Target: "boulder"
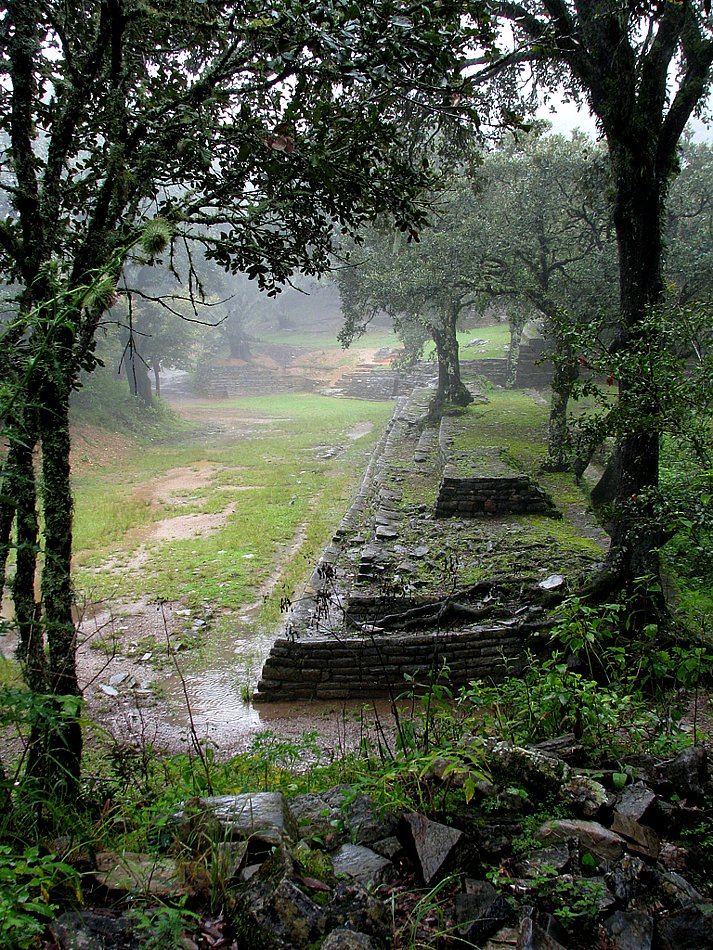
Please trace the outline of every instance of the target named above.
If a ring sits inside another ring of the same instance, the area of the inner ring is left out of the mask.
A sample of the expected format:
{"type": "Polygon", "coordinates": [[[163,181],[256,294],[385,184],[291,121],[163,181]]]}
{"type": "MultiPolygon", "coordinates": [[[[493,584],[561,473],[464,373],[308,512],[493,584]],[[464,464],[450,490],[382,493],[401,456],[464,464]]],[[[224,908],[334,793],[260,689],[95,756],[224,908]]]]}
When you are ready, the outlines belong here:
{"type": "Polygon", "coordinates": [[[510,948],[517,948],[519,941],[520,931],[519,927],[505,927],[500,930],[483,945],[483,950],[510,950],[510,948]]]}
{"type": "Polygon", "coordinates": [[[500,894],[488,881],[466,880],[466,892],[456,895],[455,913],[458,932],[461,938],[468,943],[478,946],[485,940],[493,935],[511,921],[514,915],[512,906],[505,896],[500,894]]]}
{"type": "Polygon", "coordinates": [[[125,916],[116,917],[93,912],[65,912],[50,924],[50,932],[59,950],[138,950],[140,942],[133,934],[130,922],[125,916]]]}
{"type": "Polygon", "coordinates": [[[537,751],[554,756],[565,761],[569,764],[575,764],[580,761],[583,755],[583,748],[572,732],[552,739],[544,740],[529,747],[537,751]]]}
{"type": "Polygon", "coordinates": [[[212,837],[219,835],[224,839],[242,839],[254,836],[275,845],[285,836],[296,840],[298,833],[297,825],[281,792],[263,792],[234,795],[203,797],[192,802],[190,808],[186,807],[176,817],[179,824],[179,835],[185,836],[195,832],[212,837]]]}
{"type": "Polygon", "coordinates": [[[374,944],[370,937],[363,933],[342,928],[337,928],[329,934],[321,946],[321,950],[373,950],[374,944]]]}
{"type": "Polygon", "coordinates": [[[424,882],[429,885],[441,871],[446,868],[463,836],[461,831],[433,821],[417,813],[412,813],[405,816],[424,882]]]}
{"type": "Polygon", "coordinates": [[[346,875],[367,887],[372,887],[382,882],[389,871],[393,866],[391,861],[368,848],[360,845],[345,844],[332,854],[332,862],[335,875],[346,875]]]}
{"type": "Polygon", "coordinates": [[[627,849],[653,859],[657,858],[660,848],[660,842],[657,834],[650,828],[615,811],[610,824],[611,830],[626,839],[627,849]]]}
{"type": "Polygon", "coordinates": [[[547,848],[537,849],[517,864],[515,869],[517,874],[525,878],[536,877],[541,874],[544,866],[551,867],[560,872],[565,870],[571,859],[570,851],[566,842],[561,842],[547,848]]]}
{"type": "Polygon", "coordinates": [[[709,905],[695,905],[684,909],[666,918],[660,919],[657,924],[657,950],[703,950],[713,947],[713,908],[709,905]]]}
{"type": "Polygon", "coordinates": [[[387,812],[381,812],[369,797],[365,795],[358,795],[352,798],[345,797],[345,788],[337,787],[323,794],[325,802],[338,811],[340,816],[350,831],[351,840],[356,843],[369,846],[378,841],[396,834],[398,824],[397,818],[387,812]]]}
{"type": "Polygon", "coordinates": [[[563,784],[569,780],[571,773],[569,766],[556,756],[532,749],[527,749],[516,746],[508,742],[503,741],[495,743],[490,749],[489,754],[491,769],[504,776],[510,784],[518,780],[536,792],[558,791],[563,784]]]}
{"type": "Polygon", "coordinates": [[[375,852],[383,857],[392,861],[403,855],[404,849],[402,844],[399,838],[395,836],[390,836],[374,843],[372,847],[375,852]]]}
{"type": "Polygon", "coordinates": [[[138,895],[150,895],[156,897],[178,897],[188,893],[188,888],[179,881],[178,869],[175,860],[168,858],[161,858],[154,855],[126,852],[120,854],[112,852],[99,852],[96,857],[97,870],[92,874],[96,881],[109,890],[138,895]]]}
{"type": "Polygon", "coordinates": [[[566,950],[568,949],[553,936],[545,931],[533,920],[531,916],[527,915],[521,920],[517,946],[518,950],[566,950]]]}
{"type": "Polygon", "coordinates": [[[603,923],[603,928],[609,941],[607,945],[612,950],[651,950],[653,945],[654,927],[653,917],[645,913],[617,911],[603,923]]]}
{"type": "Polygon", "coordinates": [[[647,869],[643,861],[637,856],[625,854],[622,858],[606,876],[606,883],[618,901],[626,904],[648,886],[646,881],[647,869]]]}
{"type": "Polygon", "coordinates": [[[656,872],[653,873],[653,885],[656,889],[657,896],[665,905],[674,909],[680,909],[695,903],[703,901],[703,895],[681,875],[674,871],[656,872]]]}
{"type": "Polygon", "coordinates": [[[577,812],[586,818],[594,818],[608,802],[608,793],[602,784],[584,775],[574,775],[561,787],[560,796],[577,812]]]}
{"type": "Polygon", "coordinates": [[[322,838],[326,838],[336,835],[335,823],[339,820],[339,812],[323,796],[316,793],[306,793],[289,799],[289,809],[298,827],[298,833],[300,837],[311,837],[316,835],[322,838]]]}
{"type": "Polygon", "coordinates": [[[538,836],[545,842],[575,839],[583,850],[591,853],[602,860],[608,861],[615,860],[623,854],[625,846],[625,841],[620,835],[606,828],[597,822],[580,820],[561,819],[547,822],[539,829],[538,836]]]}
{"type": "Polygon", "coordinates": [[[616,811],[624,817],[634,821],[642,822],[653,813],[657,795],[643,783],[639,782],[625,788],[618,797],[615,806],[616,811]]]}
{"type": "Polygon", "coordinates": [[[296,883],[287,876],[282,877],[277,883],[264,878],[259,870],[245,885],[242,893],[237,900],[237,912],[232,913],[239,934],[246,942],[245,946],[290,947],[306,947],[323,937],[331,929],[327,910],[304,893],[296,883]]]}
{"type": "Polygon", "coordinates": [[[705,797],[705,788],[708,783],[707,751],[701,746],[693,746],[684,750],[674,758],[658,764],[654,769],[654,779],[663,791],[674,793],[684,800],[691,801],[699,801],[705,797]]]}
{"type": "Polygon", "coordinates": [[[689,858],[689,852],[684,848],[666,841],[661,844],[658,859],[659,861],[667,870],[680,871],[687,869],[689,858]]]}

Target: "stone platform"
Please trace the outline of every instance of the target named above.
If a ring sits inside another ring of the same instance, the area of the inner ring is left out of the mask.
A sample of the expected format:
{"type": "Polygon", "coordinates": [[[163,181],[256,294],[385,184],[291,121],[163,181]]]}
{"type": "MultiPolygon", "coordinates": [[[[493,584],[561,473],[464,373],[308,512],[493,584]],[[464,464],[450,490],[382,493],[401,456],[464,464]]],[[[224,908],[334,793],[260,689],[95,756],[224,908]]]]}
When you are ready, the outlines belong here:
{"type": "Polygon", "coordinates": [[[444,417],[441,422],[439,436],[439,447],[444,464],[443,476],[439,486],[435,512],[438,517],[474,517],[509,513],[549,515],[558,518],[562,517],[550,495],[528,475],[516,472],[505,460],[501,451],[495,446],[481,446],[475,456],[457,452],[453,447],[458,423],[458,418],[444,417]]]}
{"type": "MultiPolygon", "coordinates": [[[[475,465],[482,456],[481,447],[468,458],[444,455],[449,423],[441,428],[427,414],[434,388],[423,387],[397,399],[394,413],[375,449],[356,496],[317,565],[302,595],[296,597],[258,683],[255,702],[301,699],[349,699],[403,693],[409,676],[422,683],[446,663],[453,684],[466,683],[475,678],[495,680],[527,663],[528,651],[541,648],[542,634],[551,624],[542,599],[537,598],[538,585],[556,573],[563,583],[600,557],[582,540],[568,520],[565,529],[573,533],[571,550],[550,536],[552,521],[528,473],[513,471],[503,460],[499,477],[529,498],[528,508],[516,512],[499,508],[484,519],[469,510],[442,518],[443,489],[449,485],[448,464],[457,466],[459,479],[464,466],[475,465]]],[[[464,414],[464,424],[479,428],[478,409],[464,414]]]]}

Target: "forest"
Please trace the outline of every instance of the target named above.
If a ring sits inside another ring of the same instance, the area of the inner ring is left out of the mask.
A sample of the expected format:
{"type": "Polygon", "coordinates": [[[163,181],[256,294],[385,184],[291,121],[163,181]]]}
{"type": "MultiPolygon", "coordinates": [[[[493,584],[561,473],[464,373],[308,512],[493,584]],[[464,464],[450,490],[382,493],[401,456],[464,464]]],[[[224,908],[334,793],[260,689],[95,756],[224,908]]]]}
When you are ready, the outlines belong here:
{"type": "Polygon", "coordinates": [[[0,7],[0,946],[60,950],[446,947],[628,950],[713,948],[713,250],[713,15],[709,0],[277,0],[9,0],[0,7]]]}

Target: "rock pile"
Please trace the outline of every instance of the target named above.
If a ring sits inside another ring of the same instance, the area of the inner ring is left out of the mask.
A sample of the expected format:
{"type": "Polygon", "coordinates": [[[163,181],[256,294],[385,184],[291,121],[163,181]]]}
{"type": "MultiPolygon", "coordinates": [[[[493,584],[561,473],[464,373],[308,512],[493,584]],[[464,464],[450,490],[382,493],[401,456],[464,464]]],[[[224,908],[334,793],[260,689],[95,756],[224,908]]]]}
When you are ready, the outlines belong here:
{"type": "MultiPolygon", "coordinates": [[[[704,817],[702,806],[712,790],[706,750],[691,747],[668,761],[643,760],[623,773],[576,768],[579,749],[572,737],[558,744],[524,749],[505,742],[490,742],[485,763],[490,779],[478,779],[469,805],[463,796],[448,818],[412,812],[380,812],[369,798],[343,786],[286,799],[279,792],[200,798],[187,803],[173,818],[165,856],[103,857],[94,873],[97,882],[116,896],[165,893],[150,884],[155,877],[174,890],[177,877],[191,901],[207,886],[189,862],[209,853],[227,895],[224,923],[228,937],[220,946],[282,948],[374,948],[401,945],[407,923],[420,946],[440,946],[436,932],[458,935],[458,944],[495,950],[511,947],[547,950],[594,947],[604,950],[702,950],[713,945],[713,907],[687,875],[696,871],[701,843],[690,832],[704,817]],[[424,915],[420,925],[404,919],[411,906],[440,883],[437,914],[424,915]],[[554,815],[539,821],[545,801],[554,815]],[[119,873],[114,865],[129,864],[131,873],[119,873]]],[[[87,912],[65,914],[53,924],[53,935],[60,949],[78,946],[113,948],[133,946],[128,918],[87,912]]],[[[426,782],[435,794],[446,783],[459,786],[436,761],[426,782]]]]}

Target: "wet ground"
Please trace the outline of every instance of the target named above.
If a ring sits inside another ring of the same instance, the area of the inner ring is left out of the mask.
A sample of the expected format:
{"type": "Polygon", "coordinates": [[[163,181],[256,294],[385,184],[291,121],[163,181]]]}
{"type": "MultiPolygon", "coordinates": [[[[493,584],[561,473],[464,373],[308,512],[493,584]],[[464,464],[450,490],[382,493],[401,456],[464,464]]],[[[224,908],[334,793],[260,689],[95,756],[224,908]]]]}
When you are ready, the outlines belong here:
{"type": "MultiPolygon", "coordinates": [[[[83,568],[82,584],[93,575],[103,578],[131,574],[144,579],[140,586],[144,596],[100,602],[85,594],[78,607],[78,669],[90,719],[120,741],[148,742],[168,751],[182,751],[197,741],[210,743],[222,757],[247,748],[257,733],[269,730],[291,740],[316,730],[321,747],[335,753],[354,748],[367,736],[392,731],[388,704],[293,703],[254,707],[249,699],[277,631],[258,622],[261,608],[304,543],[307,525],[299,525],[292,539],[279,550],[271,570],[255,592],[254,598],[231,617],[210,603],[189,607],[179,600],[161,603],[152,597],[149,565],[158,547],[170,550],[171,543],[217,534],[255,486],[231,484],[225,468],[207,459],[188,466],[170,468],[133,489],[133,496],[153,512],[150,523],[129,530],[95,568],[83,568]],[[226,495],[224,506],[214,500],[208,511],[195,510],[208,490],[226,495]]],[[[165,381],[163,394],[178,414],[203,433],[207,451],[217,441],[236,444],[265,434],[276,435],[289,424],[289,419],[263,418],[230,405],[195,399],[188,390],[186,376],[175,372],[165,381]]],[[[78,434],[76,466],[93,471],[96,451],[119,461],[129,445],[119,437],[98,448],[97,434],[89,431],[78,434]]],[[[357,443],[375,429],[372,419],[356,422],[343,436],[345,445],[357,443]]],[[[324,444],[317,447],[326,459],[338,454],[345,446],[324,444]]],[[[15,644],[9,635],[0,645],[5,656],[12,656],[15,644]]],[[[306,567],[305,582],[312,568],[306,567]]],[[[195,427],[189,437],[195,441],[195,427]]]]}

